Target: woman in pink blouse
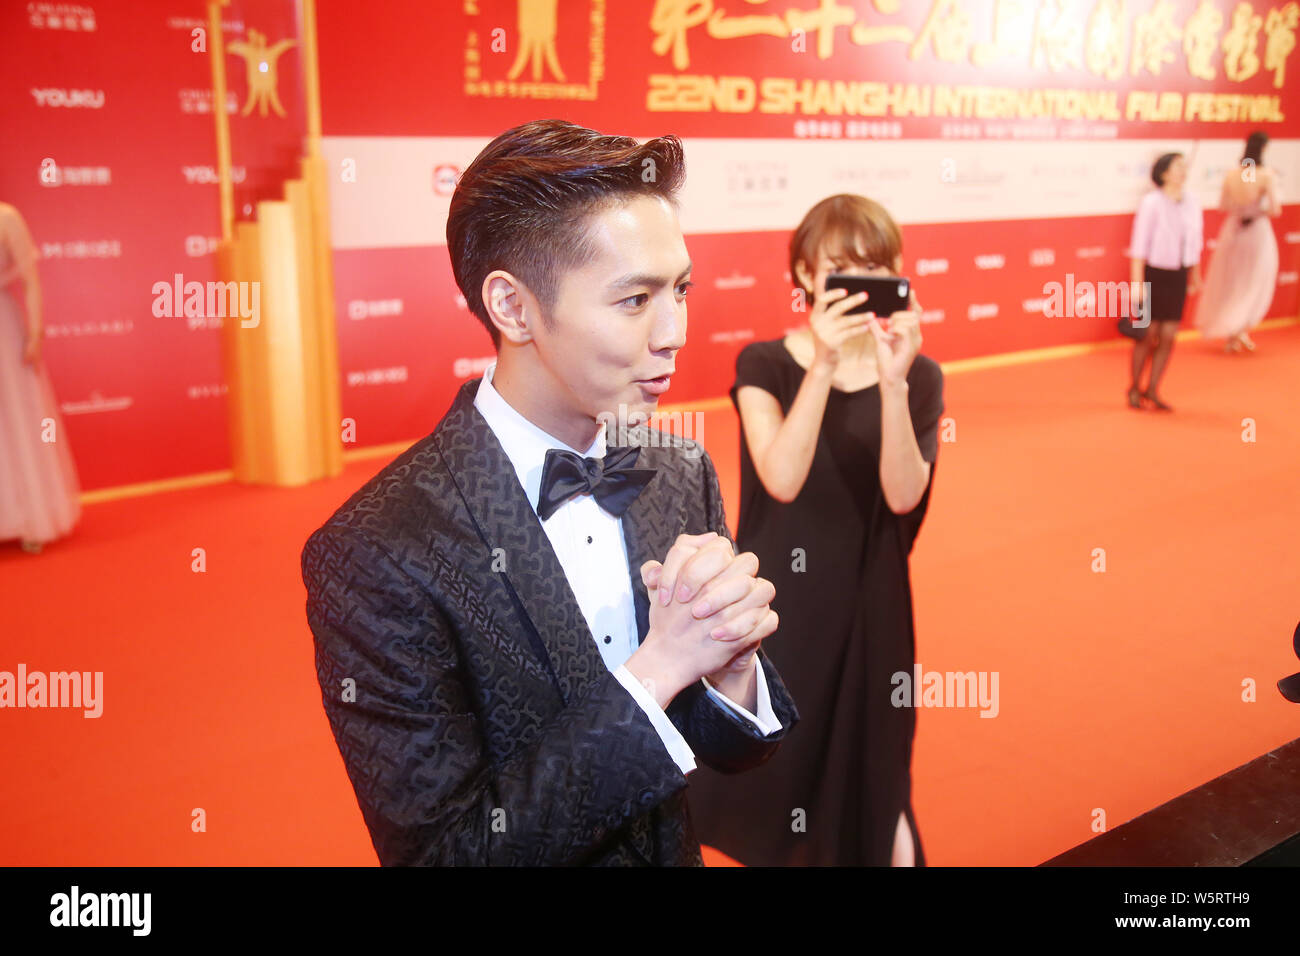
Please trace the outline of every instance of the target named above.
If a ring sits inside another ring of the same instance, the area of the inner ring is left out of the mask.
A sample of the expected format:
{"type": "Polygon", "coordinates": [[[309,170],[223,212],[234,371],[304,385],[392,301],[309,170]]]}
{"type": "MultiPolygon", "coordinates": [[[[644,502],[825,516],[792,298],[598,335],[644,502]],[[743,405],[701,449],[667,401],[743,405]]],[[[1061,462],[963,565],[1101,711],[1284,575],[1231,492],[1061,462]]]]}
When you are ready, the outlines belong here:
{"type": "Polygon", "coordinates": [[[1140,202],[1133,226],[1129,252],[1133,287],[1138,291],[1135,301],[1143,316],[1151,321],[1146,335],[1134,344],[1128,403],[1132,408],[1141,408],[1143,398],[1161,411],[1173,410],[1159,396],[1158,389],[1168,364],[1188,293],[1196,295],[1201,285],[1200,258],[1203,242],[1202,210],[1193,196],[1184,188],[1187,176],[1186,160],[1180,153],[1168,153],[1157,159],[1150,175],[1157,188],[1147,193],[1140,202]],[[1145,390],[1139,385],[1148,358],[1151,362],[1150,376],[1145,390]]]}

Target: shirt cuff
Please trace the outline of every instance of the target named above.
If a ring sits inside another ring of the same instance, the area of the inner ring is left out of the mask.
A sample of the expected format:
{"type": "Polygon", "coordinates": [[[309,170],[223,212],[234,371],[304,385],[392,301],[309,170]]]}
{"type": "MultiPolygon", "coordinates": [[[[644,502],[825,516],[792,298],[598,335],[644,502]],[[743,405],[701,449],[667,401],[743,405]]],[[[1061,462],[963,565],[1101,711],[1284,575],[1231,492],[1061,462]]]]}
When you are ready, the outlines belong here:
{"type": "Polygon", "coordinates": [[[729,708],[752,723],[766,736],[781,730],[783,725],[776,717],[771,705],[768,685],[761,662],[756,655],[755,664],[757,671],[757,715],[751,713],[711,686],[706,678],[701,678],[710,696],[721,705],[729,708]]]}
{"type": "Polygon", "coordinates": [[[684,776],[697,768],[693,752],[686,741],[651,694],[625,666],[620,666],[613,672],[616,679],[620,682],[646,714],[670,755],[684,776]]]}

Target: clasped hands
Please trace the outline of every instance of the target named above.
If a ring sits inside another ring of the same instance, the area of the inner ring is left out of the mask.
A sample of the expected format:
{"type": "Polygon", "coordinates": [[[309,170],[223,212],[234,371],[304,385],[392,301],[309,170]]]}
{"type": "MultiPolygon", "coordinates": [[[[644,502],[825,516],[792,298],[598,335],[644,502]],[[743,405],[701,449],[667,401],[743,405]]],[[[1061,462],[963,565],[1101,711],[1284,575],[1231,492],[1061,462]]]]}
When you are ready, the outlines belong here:
{"type": "Polygon", "coordinates": [[[685,687],[704,677],[725,696],[753,711],[756,682],[754,660],[762,640],[778,629],[778,616],[768,605],[776,593],[770,581],[757,577],[758,559],[751,551],[736,555],[730,541],[714,532],[679,536],[662,563],[648,560],[639,571],[650,598],[649,627],[646,639],[625,665],[664,707],[685,687]]]}

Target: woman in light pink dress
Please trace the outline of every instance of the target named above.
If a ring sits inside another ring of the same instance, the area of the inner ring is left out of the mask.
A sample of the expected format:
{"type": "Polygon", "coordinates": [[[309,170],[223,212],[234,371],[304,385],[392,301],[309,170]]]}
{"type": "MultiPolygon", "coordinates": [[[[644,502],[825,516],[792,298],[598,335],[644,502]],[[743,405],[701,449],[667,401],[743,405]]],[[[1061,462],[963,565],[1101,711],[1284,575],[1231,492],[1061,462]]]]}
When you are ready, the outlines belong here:
{"type": "Polygon", "coordinates": [[[22,217],[14,207],[0,202],[0,542],[18,539],[25,551],[36,553],[47,543],[69,533],[80,516],[79,485],[65,431],[52,388],[41,359],[43,329],[40,288],[36,265],[38,252],[22,217]]]}
{"type": "Polygon", "coordinates": [[[1280,255],[1270,219],[1281,214],[1275,171],[1262,165],[1262,151],[1268,140],[1267,134],[1258,130],[1249,137],[1240,168],[1229,169],[1224,178],[1220,205],[1226,214],[1209,267],[1195,322],[1205,338],[1225,339],[1225,351],[1255,350],[1255,343],[1247,333],[1261,322],[1269,310],[1275,292],[1280,255]]]}

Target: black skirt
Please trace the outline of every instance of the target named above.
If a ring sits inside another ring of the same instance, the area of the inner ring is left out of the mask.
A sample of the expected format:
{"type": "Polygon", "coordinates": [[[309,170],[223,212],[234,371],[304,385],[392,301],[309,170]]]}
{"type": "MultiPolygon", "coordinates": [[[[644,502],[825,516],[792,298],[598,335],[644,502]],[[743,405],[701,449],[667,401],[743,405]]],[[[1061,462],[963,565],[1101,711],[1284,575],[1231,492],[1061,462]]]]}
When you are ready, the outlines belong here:
{"type": "Polygon", "coordinates": [[[1154,321],[1169,321],[1178,322],[1182,319],[1186,295],[1189,267],[1185,266],[1177,270],[1160,269],[1146,264],[1144,270],[1144,281],[1150,284],[1150,301],[1151,307],[1150,318],[1154,321]]]}

